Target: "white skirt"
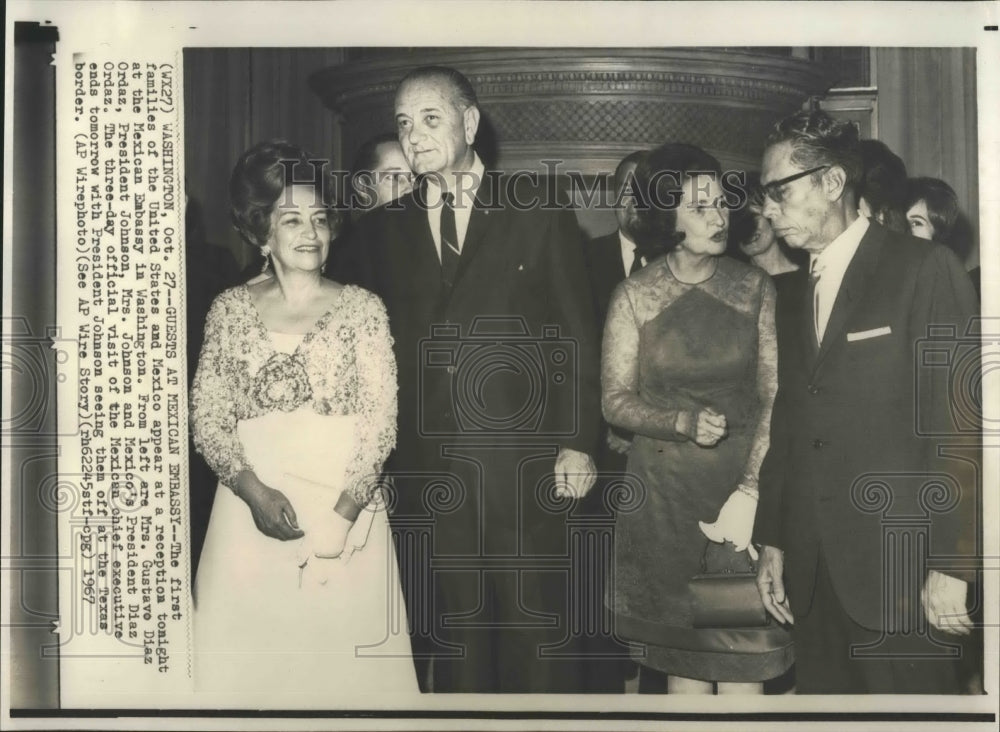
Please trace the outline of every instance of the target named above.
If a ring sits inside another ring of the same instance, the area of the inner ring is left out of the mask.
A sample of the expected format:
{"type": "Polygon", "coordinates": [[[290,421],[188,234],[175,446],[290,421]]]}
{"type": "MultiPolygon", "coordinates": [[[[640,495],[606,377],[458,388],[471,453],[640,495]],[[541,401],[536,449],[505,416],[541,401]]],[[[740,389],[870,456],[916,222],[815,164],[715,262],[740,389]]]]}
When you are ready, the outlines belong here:
{"type": "Polygon", "coordinates": [[[351,531],[347,542],[361,547],[336,559],[316,559],[309,542],[321,532],[323,519],[331,515],[342,488],[345,468],[354,451],[354,417],[322,416],[307,408],[290,413],[275,413],[238,423],[238,435],[260,481],[283,492],[291,503],[305,538],[285,542],[265,536],[256,528],[247,505],[222,484],[217,490],[196,581],[194,623],[194,679],[200,707],[364,709],[411,706],[419,693],[412,662],[397,564],[384,506],[379,499],[362,512],[351,531]]]}

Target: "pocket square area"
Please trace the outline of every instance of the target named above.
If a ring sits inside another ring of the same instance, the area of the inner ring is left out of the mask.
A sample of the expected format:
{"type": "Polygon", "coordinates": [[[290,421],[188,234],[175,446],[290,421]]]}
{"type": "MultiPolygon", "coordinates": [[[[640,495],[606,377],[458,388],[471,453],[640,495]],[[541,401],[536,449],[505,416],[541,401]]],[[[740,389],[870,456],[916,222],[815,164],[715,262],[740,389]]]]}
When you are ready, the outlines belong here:
{"type": "Polygon", "coordinates": [[[887,326],[877,328],[863,331],[853,332],[849,332],[847,335],[847,341],[850,342],[868,339],[891,334],[891,327],[887,326]]]}

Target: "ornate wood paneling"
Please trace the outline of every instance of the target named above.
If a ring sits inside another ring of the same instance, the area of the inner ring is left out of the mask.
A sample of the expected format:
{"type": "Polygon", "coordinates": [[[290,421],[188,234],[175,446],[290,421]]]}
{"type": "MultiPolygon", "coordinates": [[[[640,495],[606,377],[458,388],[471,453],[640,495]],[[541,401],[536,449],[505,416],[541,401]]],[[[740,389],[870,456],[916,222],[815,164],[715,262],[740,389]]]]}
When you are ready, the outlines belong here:
{"type": "Polygon", "coordinates": [[[710,149],[727,165],[757,166],[768,129],[776,119],[800,107],[807,96],[822,93],[826,84],[822,67],[802,59],[727,49],[501,49],[370,50],[361,57],[312,75],[309,85],[341,119],[346,158],[370,135],[391,129],[393,96],[398,81],[413,67],[429,63],[453,66],[467,75],[479,95],[484,121],[478,143],[482,155],[503,169],[543,169],[542,159],[561,159],[567,168],[590,174],[610,171],[624,153],[670,140],[687,141],[710,149]]]}

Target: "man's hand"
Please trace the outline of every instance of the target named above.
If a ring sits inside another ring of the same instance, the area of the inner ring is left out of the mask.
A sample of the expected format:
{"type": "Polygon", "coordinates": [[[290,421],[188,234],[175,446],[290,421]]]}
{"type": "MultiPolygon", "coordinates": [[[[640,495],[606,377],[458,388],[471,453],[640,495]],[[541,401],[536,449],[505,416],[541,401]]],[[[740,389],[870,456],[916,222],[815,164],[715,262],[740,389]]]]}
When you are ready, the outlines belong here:
{"type": "Polygon", "coordinates": [[[936,571],[930,570],[925,584],[921,592],[921,602],[928,620],[934,628],[954,635],[969,635],[973,626],[966,609],[967,582],[936,571]]]}
{"type": "Polygon", "coordinates": [[[764,605],[768,612],[779,622],[792,624],[794,621],[786,595],[783,583],[783,550],[766,545],[761,547],[757,573],[757,587],[764,605]]]}
{"type": "Polygon", "coordinates": [[[556,496],[564,497],[582,498],[587,494],[596,482],[596,467],[590,455],[567,448],[560,448],[555,462],[556,496]]]}

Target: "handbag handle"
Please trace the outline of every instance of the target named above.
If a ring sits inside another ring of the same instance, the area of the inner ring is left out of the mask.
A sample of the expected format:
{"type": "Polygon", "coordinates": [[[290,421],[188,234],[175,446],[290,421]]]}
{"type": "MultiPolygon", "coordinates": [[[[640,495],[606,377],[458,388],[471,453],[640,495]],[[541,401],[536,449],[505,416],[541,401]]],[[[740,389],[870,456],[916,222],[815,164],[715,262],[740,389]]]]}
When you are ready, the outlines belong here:
{"type": "MultiPolygon", "coordinates": [[[[750,555],[748,550],[744,550],[740,552],[735,552],[735,546],[732,542],[726,541],[721,546],[728,546],[732,547],[733,553],[745,556],[747,566],[745,570],[737,570],[730,567],[716,574],[736,574],[742,572],[749,572],[756,573],[757,568],[755,563],[750,555]]],[[[708,574],[709,572],[707,565],[707,557],[709,550],[713,544],[718,545],[710,540],[706,539],[701,558],[701,574],[708,574]]]]}

